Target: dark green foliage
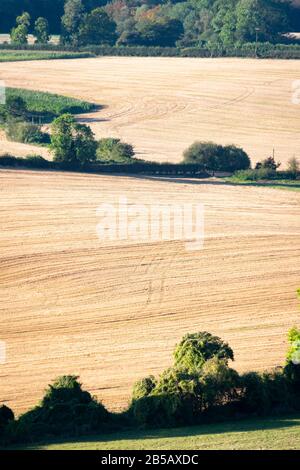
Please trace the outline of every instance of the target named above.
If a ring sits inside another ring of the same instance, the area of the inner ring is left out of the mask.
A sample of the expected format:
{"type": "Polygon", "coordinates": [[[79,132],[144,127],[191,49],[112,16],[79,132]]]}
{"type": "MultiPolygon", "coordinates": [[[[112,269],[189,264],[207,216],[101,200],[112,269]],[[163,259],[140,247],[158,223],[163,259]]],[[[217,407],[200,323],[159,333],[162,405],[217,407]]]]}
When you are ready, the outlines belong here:
{"type": "Polygon", "coordinates": [[[6,426],[11,422],[14,421],[14,414],[12,410],[8,407],[4,405],[3,405],[1,406],[0,407],[0,438],[5,431],[6,426]]]}
{"type": "MultiPolygon", "coordinates": [[[[280,42],[292,42],[282,34],[299,28],[299,9],[293,8],[289,0],[189,0],[183,1],[149,0],[126,0],[122,1],[100,0],[38,0],[0,0],[0,31],[8,32],[15,23],[16,16],[21,15],[25,8],[32,17],[31,32],[36,21],[40,16],[48,20],[50,33],[61,33],[61,16],[63,25],[62,42],[79,45],[79,31],[86,21],[86,14],[103,6],[110,17],[116,23],[120,44],[141,44],[165,46],[175,45],[176,40],[182,47],[203,46],[215,52],[224,48],[239,48],[246,42],[251,43],[256,55],[255,41],[275,43],[280,42]]],[[[29,26],[22,24],[17,26],[16,42],[20,44],[25,43],[29,26]]],[[[105,30],[106,35],[109,31],[109,24],[105,30]]]]}
{"type": "Polygon", "coordinates": [[[102,8],[97,8],[85,16],[80,28],[79,37],[79,42],[82,44],[114,44],[117,38],[116,31],[116,25],[114,21],[110,19],[106,11],[102,8]]]}
{"type": "Polygon", "coordinates": [[[274,158],[275,157],[269,157],[267,158],[261,162],[258,162],[256,165],[255,169],[266,169],[276,171],[281,165],[281,163],[279,162],[277,163],[274,158]]]}
{"type": "MultiPolygon", "coordinates": [[[[104,164],[97,164],[93,163],[89,164],[85,164],[84,171],[99,174],[117,174],[121,173],[163,176],[174,176],[207,178],[209,175],[200,168],[199,165],[178,164],[164,164],[148,162],[139,162],[136,160],[131,163],[126,163],[112,164],[108,163],[104,164]]],[[[0,166],[24,166],[24,159],[11,156],[0,156],[0,166]]],[[[51,169],[61,170],[66,169],[66,166],[62,163],[56,161],[52,162],[48,161],[48,168],[51,169]]],[[[72,169],[82,171],[83,168],[74,168],[72,169]]]]}
{"type": "Polygon", "coordinates": [[[77,377],[75,376],[61,376],[53,384],[49,386],[42,401],[37,407],[22,415],[10,430],[12,440],[23,441],[31,441],[39,439],[43,436],[52,436],[75,435],[93,432],[101,432],[105,427],[109,420],[109,414],[103,405],[95,400],[87,391],[83,391],[77,377]]]}
{"type": "Polygon", "coordinates": [[[36,43],[39,44],[46,44],[48,43],[50,39],[49,28],[49,24],[47,19],[42,17],[39,17],[35,22],[34,30],[34,34],[36,38],[36,43]]]}
{"type": "Polygon", "coordinates": [[[52,124],[51,143],[51,147],[54,153],[54,161],[59,163],[64,168],[68,168],[72,169],[81,168],[96,160],[96,156],[97,142],[96,142],[91,128],[83,124],[79,124],[71,114],[64,114],[54,120],[52,124]]]}
{"type": "Polygon", "coordinates": [[[61,40],[62,44],[69,43],[74,46],[78,46],[79,42],[79,32],[83,22],[84,16],[84,6],[81,0],[66,0],[64,7],[64,14],[62,17],[62,29],[61,40]]]}
{"type": "Polygon", "coordinates": [[[125,143],[121,142],[120,139],[110,138],[104,138],[98,141],[97,152],[97,161],[102,162],[128,163],[134,156],[134,151],[132,145],[125,143]]]}
{"type": "Polygon", "coordinates": [[[184,368],[191,370],[201,368],[204,363],[210,359],[215,358],[226,361],[227,364],[229,360],[234,360],[234,355],[232,350],[227,343],[223,342],[218,336],[214,336],[207,332],[198,332],[200,333],[189,334],[185,335],[181,341],[176,347],[174,353],[175,366],[184,368]]]}
{"type": "Polygon", "coordinates": [[[40,168],[47,169],[54,168],[53,162],[50,162],[42,157],[37,155],[30,155],[25,158],[18,157],[14,157],[8,154],[3,154],[5,155],[0,155],[0,166],[7,167],[19,167],[34,168],[38,169],[40,168]]]}
{"type": "Polygon", "coordinates": [[[248,414],[263,415],[267,415],[271,413],[282,413],[297,409],[295,397],[284,374],[282,369],[280,369],[263,373],[252,372],[244,374],[241,377],[242,392],[240,402],[242,411],[248,414]]]}
{"type": "Polygon", "coordinates": [[[179,395],[172,394],[152,395],[144,397],[139,400],[132,402],[130,410],[130,414],[134,423],[144,427],[165,427],[178,426],[189,422],[188,417],[192,420],[192,415],[190,405],[188,402],[184,403],[181,399],[179,395]]]}
{"type": "Polygon", "coordinates": [[[184,152],[184,162],[189,163],[197,163],[202,166],[204,170],[211,171],[217,171],[232,172],[249,168],[250,166],[250,159],[244,150],[233,145],[227,146],[218,145],[211,142],[196,142],[184,152]]]}
{"type": "Polygon", "coordinates": [[[132,45],[154,47],[174,47],[177,41],[182,37],[184,31],[181,21],[174,19],[161,19],[157,21],[141,21],[136,26],[136,30],[123,32],[118,41],[118,45],[132,45]]]}

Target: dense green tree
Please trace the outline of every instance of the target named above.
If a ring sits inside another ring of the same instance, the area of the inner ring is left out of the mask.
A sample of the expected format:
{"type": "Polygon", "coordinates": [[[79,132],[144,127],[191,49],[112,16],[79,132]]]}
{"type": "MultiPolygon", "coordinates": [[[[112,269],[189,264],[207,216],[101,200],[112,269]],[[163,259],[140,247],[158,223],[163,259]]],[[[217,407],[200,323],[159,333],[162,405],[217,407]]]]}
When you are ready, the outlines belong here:
{"type": "Polygon", "coordinates": [[[268,41],[275,42],[279,40],[280,36],[290,30],[289,12],[290,8],[288,3],[280,0],[240,0],[237,5],[236,10],[236,35],[237,39],[243,42],[254,41],[258,38],[261,41],[268,41]]]}
{"type": "Polygon", "coordinates": [[[13,28],[10,33],[11,41],[13,44],[20,45],[27,44],[28,40],[28,36],[31,18],[28,12],[23,12],[21,15],[16,18],[16,27],[13,28]]]}
{"type": "Polygon", "coordinates": [[[74,46],[76,46],[79,44],[80,28],[82,27],[84,18],[84,12],[85,12],[82,0],[67,0],[64,7],[64,14],[62,18],[62,30],[61,41],[64,43],[69,43],[74,46]]]}
{"type": "Polygon", "coordinates": [[[227,363],[230,360],[234,360],[233,352],[227,343],[222,341],[219,337],[214,336],[207,332],[202,332],[198,333],[185,335],[181,341],[176,347],[174,353],[175,366],[178,367],[193,371],[202,367],[204,363],[210,359],[215,358],[223,360],[227,363]]]}
{"type": "Polygon", "coordinates": [[[41,44],[46,44],[48,43],[50,39],[49,28],[49,24],[47,19],[42,17],[40,17],[35,21],[34,34],[36,38],[36,43],[41,44]]]}
{"type": "Polygon", "coordinates": [[[114,44],[117,38],[116,33],[116,23],[111,19],[103,8],[97,8],[85,16],[81,25],[79,37],[82,44],[114,44]]]}
{"type": "Polygon", "coordinates": [[[72,115],[68,114],[64,114],[54,120],[52,124],[51,143],[51,147],[54,153],[54,160],[64,165],[65,167],[74,168],[82,167],[91,162],[95,161],[96,155],[97,142],[95,141],[93,132],[88,126],[78,123],[72,115]]]}

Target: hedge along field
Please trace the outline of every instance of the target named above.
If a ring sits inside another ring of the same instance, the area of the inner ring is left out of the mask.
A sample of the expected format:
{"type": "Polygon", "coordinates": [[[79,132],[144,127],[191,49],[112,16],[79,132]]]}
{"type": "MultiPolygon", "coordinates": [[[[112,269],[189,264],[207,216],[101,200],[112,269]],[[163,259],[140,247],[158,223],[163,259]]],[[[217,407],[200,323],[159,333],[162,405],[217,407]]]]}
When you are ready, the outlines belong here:
{"type": "Polygon", "coordinates": [[[65,113],[77,114],[91,112],[95,107],[95,105],[91,103],[73,98],[45,92],[34,91],[17,88],[6,88],[6,98],[11,97],[20,97],[25,101],[28,112],[39,113],[49,115],[58,116],[65,113]]]}
{"type": "Polygon", "coordinates": [[[34,60],[44,60],[67,59],[86,58],[93,57],[94,54],[87,52],[58,52],[36,51],[23,51],[20,50],[16,51],[0,51],[0,63],[3,62],[29,61],[34,60]]]}

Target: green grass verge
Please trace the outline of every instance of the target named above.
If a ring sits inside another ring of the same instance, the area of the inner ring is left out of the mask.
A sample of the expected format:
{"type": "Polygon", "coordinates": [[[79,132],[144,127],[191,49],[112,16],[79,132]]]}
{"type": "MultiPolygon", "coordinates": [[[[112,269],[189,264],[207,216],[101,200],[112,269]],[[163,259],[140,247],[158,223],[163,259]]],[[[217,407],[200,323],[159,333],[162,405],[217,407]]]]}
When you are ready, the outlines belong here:
{"type": "Polygon", "coordinates": [[[240,450],[268,449],[273,450],[300,449],[300,415],[291,417],[278,417],[274,418],[250,420],[231,423],[207,425],[183,428],[154,430],[150,431],[133,431],[95,437],[90,437],[56,443],[51,443],[25,447],[22,449],[61,450],[117,450],[136,450],[140,449],[171,450],[223,450],[227,449],[240,450]]]}
{"type": "Polygon", "coordinates": [[[16,51],[7,51],[0,51],[0,62],[28,61],[35,60],[45,60],[62,59],[66,59],[85,58],[94,57],[94,54],[87,52],[80,52],[76,53],[70,52],[64,52],[42,51],[21,51],[23,50],[16,51]]]}
{"type": "Polygon", "coordinates": [[[266,187],[276,189],[280,189],[294,191],[300,191],[300,180],[274,180],[252,181],[243,181],[233,176],[231,177],[223,178],[222,180],[229,184],[237,185],[250,186],[266,187]]]}
{"type": "Polygon", "coordinates": [[[92,111],[95,107],[95,105],[91,103],[73,98],[50,93],[14,88],[6,88],[6,98],[11,97],[21,97],[25,101],[27,110],[29,113],[42,115],[52,117],[58,116],[65,113],[79,114],[92,111]]]}

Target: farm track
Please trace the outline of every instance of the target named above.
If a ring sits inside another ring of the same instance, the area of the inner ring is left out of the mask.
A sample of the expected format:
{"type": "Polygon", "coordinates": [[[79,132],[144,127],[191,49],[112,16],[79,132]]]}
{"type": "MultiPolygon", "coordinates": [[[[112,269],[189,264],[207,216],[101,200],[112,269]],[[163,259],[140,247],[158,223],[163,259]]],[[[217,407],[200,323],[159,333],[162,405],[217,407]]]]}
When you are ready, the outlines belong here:
{"type": "Polygon", "coordinates": [[[60,374],[78,374],[85,387],[104,401],[111,409],[119,409],[128,403],[131,386],[136,379],[151,373],[157,373],[171,364],[171,353],[176,342],[187,332],[207,330],[229,341],[235,352],[237,370],[262,369],[283,363],[287,345],[285,339],[287,330],[299,322],[299,310],[295,292],[300,285],[300,193],[257,187],[246,187],[218,184],[215,180],[167,181],[156,179],[86,175],[65,173],[0,170],[0,177],[0,267],[0,296],[1,340],[7,343],[7,362],[0,366],[0,399],[20,413],[37,402],[47,384],[60,374]],[[118,241],[102,243],[97,237],[96,226],[100,222],[95,210],[102,202],[117,202],[120,196],[126,196],[129,203],[154,204],[200,202],[205,204],[205,242],[203,251],[187,251],[183,241],[142,243],[118,241]]]}
{"type": "MultiPolygon", "coordinates": [[[[219,59],[103,57],[104,58],[6,63],[0,63],[0,78],[9,86],[21,87],[64,94],[96,103],[105,106],[95,113],[82,116],[82,120],[92,126],[97,138],[111,136],[118,137],[133,144],[139,157],[157,161],[181,161],[183,150],[196,140],[211,140],[224,144],[234,144],[242,146],[249,154],[253,162],[271,155],[274,147],[276,157],[284,165],[294,155],[299,157],[300,139],[300,107],[293,103],[293,82],[300,79],[300,61],[286,60],[219,59]]],[[[14,151],[22,156],[35,150],[19,144],[7,143],[0,137],[1,151],[14,151]]],[[[40,153],[40,147],[35,152],[40,153]]]]}

